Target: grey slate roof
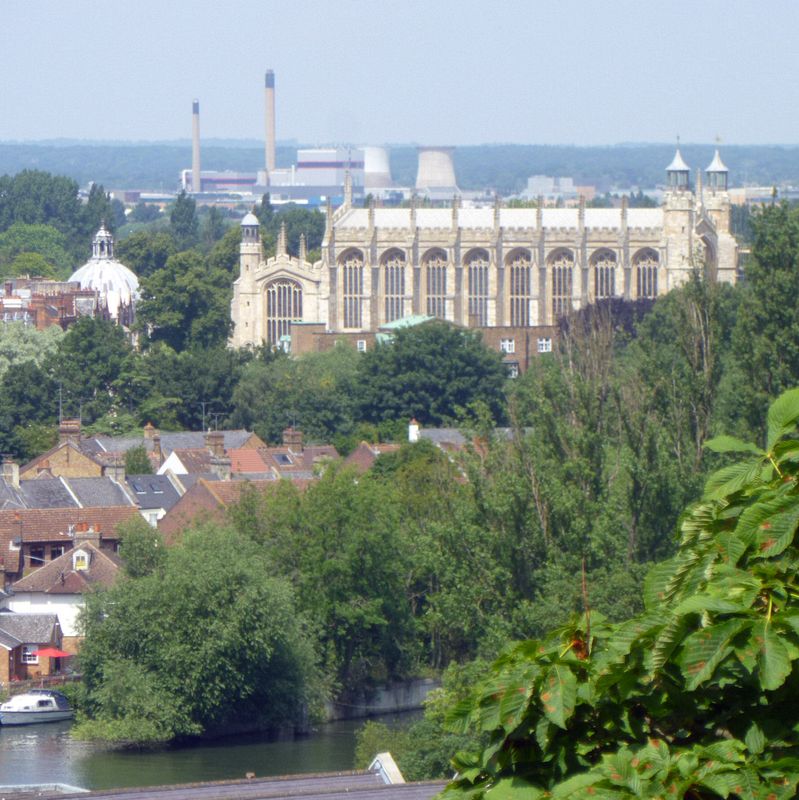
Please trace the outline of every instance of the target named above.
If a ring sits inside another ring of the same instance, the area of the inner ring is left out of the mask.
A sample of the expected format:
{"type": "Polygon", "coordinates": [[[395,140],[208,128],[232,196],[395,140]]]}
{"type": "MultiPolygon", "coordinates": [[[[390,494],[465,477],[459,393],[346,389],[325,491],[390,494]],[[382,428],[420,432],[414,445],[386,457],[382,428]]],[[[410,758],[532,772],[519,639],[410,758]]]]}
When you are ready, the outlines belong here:
{"type": "Polygon", "coordinates": [[[134,502],[123,486],[113,479],[93,477],[89,478],[72,478],[64,479],[83,507],[101,507],[134,505],[134,502]]]}
{"type": "Polygon", "coordinates": [[[28,643],[36,644],[50,642],[53,636],[54,628],[58,623],[58,617],[54,614],[27,614],[11,612],[1,612],[0,617],[0,642],[11,648],[17,647],[19,644],[28,643]]]}
{"type": "MultiPolygon", "coordinates": [[[[86,800],[141,800],[145,795],[148,800],[228,800],[324,800],[432,800],[447,784],[443,781],[395,784],[385,784],[377,773],[364,771],[297,775],[277,777],[153,787],[145,789],[129,789],[97,790],[81,795],[86,800]]],[[[41,798],[56,797],[53,793],[46,791],[36,796],[41,798]]],[[[6,794],[7,800],[13,800],[14,794],[6,794]]]]}
{"type": "Polygon", "coordinates": [[[462,446],[466,443],[466,439],[458,428],[422,428],[419,432],[420,437],[431,441],[437,444],[449,444],[457,446],[462,446]]]}
{"type": "Polygon", "coordinates": [[[167,475],[148,475],[131,475],[126,477],[127,486],[140,508],[145,509],[158,509],[162,508],[167,511],[172,508],[181,496],[167,475]]]}
{"type": "Polygon", "coordinates": [[[27,508],[55,508],[78,507],[80,504],[69,490],[65,482],[57,478],[37,478],[20,481],[20,489],[25,499],[27,508]]]}
{"type": "Polygon", "coordinates": [[[7,482],[4,478],[0,477],[0,510],[6,509],[25,508],[25,500],[19,489],[14,488],[14,486],[7,482]]]}
{"type": "MultiPolygon", "coordinates": [[[[80,449],[92,454],[100,454],[106,452],[126,452],[132,448],[144,445],[147,450],[151,450],[153,445],[152,440],[141,437],[122,437],[96,436],[89,439],[82,440],[80,449]]],[[[181,431],[183,432],[160,432],[160,441],[162,452],[165,458],[175,449],[183,449],[202,448],[206,446],[205,432],[181,431]]],[[[223,430],[223,445],[226,450],[243,446],[253,434],[249,430],[223,430]]]]}

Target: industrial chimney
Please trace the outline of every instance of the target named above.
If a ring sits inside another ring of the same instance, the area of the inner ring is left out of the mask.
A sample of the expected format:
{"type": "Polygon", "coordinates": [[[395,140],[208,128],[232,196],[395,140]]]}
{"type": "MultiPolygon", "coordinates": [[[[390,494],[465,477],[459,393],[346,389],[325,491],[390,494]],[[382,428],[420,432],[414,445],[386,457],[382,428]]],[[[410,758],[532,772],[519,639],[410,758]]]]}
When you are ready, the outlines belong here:
{"type": "Polygon", "coordinates": [[[458,193],[452,157],[454,147],[418,147],[418,169],[415,187],[419,190],[445,190],[451,193],[458,193]]]}
{"type": "Polygon", "coordinates": [[[273,70],[266,70],[265,79],[265,127],[266,131],[265,148],[265,166],[267,174],[267,182],[275,169],[275,144],[276,138],[275,115],[275,79],[273,70]]]}
{"type": "Polygon", "coordinates": [[[382,147],[370,146],[363,146],[362,150],[364,154],[364,187],[368,189],[371,188],[388,188],[393,186],[390,170],[390,166],[388,153],[386,149],[382,147]]]}
{"type": "Polygon", "coordinates": [[[192,193],[199,193],[201,190],[200,141],[199,112],[199,101],[194,98],[192,108],[192,193]]]}

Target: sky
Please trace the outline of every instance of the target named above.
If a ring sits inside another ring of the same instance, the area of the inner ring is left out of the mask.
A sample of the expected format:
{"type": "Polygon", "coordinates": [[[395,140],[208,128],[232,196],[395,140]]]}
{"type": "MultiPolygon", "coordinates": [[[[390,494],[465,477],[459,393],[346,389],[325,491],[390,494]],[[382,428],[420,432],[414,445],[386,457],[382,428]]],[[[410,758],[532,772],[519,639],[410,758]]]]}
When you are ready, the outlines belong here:
{"type": "Polygon", "coordinates": [[[0,0],[0,141],[56,139],[152,141],[190,138],[192,98],[200,100],[202,138],[262,139],[264,135],[264,71],[276,71],[277,140],[295,139],[304,143],[468,145],[486,143],[561,144],[585,145],[674,141],[754,144],[799,142],[799,84],[794,73],[799,4],[793,0],[767,2],[655,0],[517,0],[193,0],[0,0]]]}

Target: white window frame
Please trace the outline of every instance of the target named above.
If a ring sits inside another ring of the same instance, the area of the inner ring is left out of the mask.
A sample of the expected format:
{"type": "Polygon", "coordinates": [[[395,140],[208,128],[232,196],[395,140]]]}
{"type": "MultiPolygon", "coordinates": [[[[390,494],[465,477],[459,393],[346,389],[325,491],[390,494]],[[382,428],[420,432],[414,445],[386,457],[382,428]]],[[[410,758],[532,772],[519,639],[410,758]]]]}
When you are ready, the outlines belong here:
{"type": "Polygon", "coordinates": [[[539,337],[537,343],[537,353],[547,353],[552,351],[552,341],[551,337],[539,337]]]}
{"type": "Polygon", "coordinates": [[[358,352],[367,352],[367,341],[364,339],[357,339],[356,342],[356,348],[358,352]]]}
{"type": "Polygon", "coordinates": [[[39,646],[35,644],[23,644],[21,652],[21,663],[28,665],[39,665],[39,659],[38,655],[34,655],[34,651],[39,649],[39,646]]]}
{"type": "Polygon", "coordinates": [[[500,352],[507,354],[515,354],[515,338],[501,338],[500,341],[500,352]]]}

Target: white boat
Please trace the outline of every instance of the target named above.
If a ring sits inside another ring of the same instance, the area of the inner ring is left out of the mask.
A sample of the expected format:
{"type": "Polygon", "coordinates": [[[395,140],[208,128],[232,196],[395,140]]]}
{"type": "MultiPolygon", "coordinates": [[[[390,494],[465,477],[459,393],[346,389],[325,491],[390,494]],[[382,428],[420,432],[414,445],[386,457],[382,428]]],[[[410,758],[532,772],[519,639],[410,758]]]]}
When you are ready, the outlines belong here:
{"type": "Polygon", "coordinates": [[[32,724],[65,720],[74,718],[74,713],[65,696],[60,692],[49,690],[30,690],[29,692],[13,696],[6,702],[0,705],[0,725],[4,726],[32,724]]]}

